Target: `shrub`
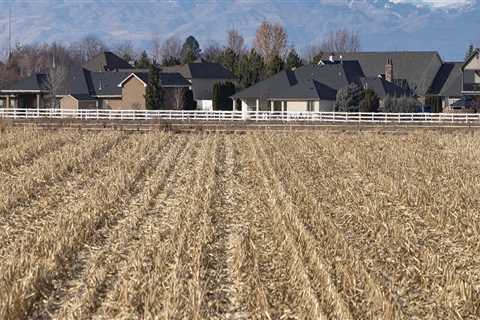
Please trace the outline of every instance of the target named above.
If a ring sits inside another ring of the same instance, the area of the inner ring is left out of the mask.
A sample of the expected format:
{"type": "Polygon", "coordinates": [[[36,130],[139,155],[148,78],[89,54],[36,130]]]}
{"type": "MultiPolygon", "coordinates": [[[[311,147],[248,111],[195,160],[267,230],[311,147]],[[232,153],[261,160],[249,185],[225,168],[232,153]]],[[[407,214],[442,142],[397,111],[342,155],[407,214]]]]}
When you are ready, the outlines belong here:
{"type": "Polygon", "coordinates": [[[419,104],[415,98],[411,97],[403,96],[398,98],[394,97],[387,96],[384,100],[383,107],[383,112],[398,113],[411,113],[416,112],[417,108],[419,104]]]}

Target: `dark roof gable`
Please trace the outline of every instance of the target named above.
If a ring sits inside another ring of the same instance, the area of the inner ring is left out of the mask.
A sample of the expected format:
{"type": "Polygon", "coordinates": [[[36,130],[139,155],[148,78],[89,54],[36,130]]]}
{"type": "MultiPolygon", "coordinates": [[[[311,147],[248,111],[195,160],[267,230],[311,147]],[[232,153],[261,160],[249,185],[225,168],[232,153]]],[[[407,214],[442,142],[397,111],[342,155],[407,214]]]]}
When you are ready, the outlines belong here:
{"type": "Polygon", "coordinates": [[[465,70],[463,69],[470,63],[472,59],[478,55],[480,55],[480,48],[476,48],[472,53],[465,61],[461,67],[461,70],[465,70]]]}
{"type": "Polygon", "coordinates": [[[123,69],[132,69],[133,67],[126,61],[115,54],[109,51],[105,51],[96,56],[84,64],[83,67],[93,72],[116,71],[123,69]]]}
{"type": "Polygon", "coordinates": [[[161,67],[162,71],[167,73],[176,72],[180,73],[184,78],[189,79],[207,79],[228,80],[232,80],[234,77],[232,73],[222,65],[217,63],[205,62],[202,61],[183,65],[166,67],[161,67]]]}
{"type": "Polygon", "coordinates": [[[391,60],[393,64],[393,73],[394,79],[406,79],[410,87],[417,95],[427,95],[438,72],[443,62],[438,53],[434,51],[395,51],[391,52],[365,52],[343,53],[342,55],[344,60],[357,60],[361,66],[366,77],[374,77],[385,73],[385,67],[387,60],[391,60]]]}

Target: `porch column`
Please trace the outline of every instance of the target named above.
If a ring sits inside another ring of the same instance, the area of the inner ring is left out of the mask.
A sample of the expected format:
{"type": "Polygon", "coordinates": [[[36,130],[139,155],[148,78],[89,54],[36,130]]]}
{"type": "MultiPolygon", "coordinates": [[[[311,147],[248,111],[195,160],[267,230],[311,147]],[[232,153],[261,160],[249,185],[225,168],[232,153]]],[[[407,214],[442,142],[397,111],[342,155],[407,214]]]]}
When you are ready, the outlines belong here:
{"type": "Polygon", "coordinates": [[[40,94],[37,94],[36,97],[36,108],[39,109],[40,107],[40,94]]]}
{"type": "Polygon", "coordinates": [[[10,108],[10,95],[7,95],[6,100],[6,107],[7,109],[10,108]]]}
{"type": "Polygon", "coordinates": [[[270,104],[271,112],[275,111],[274,110],[274,101],[270,101],[270,104]]]}
{"type": "Polygon", "coordinates": [[[256,112],[259,112],[260,103],[259,99],[256,99],[256,112]]]}
{"type": "Polygon", "coordinates": [[[286,110],[286,103],[287,102],[283,101],[282,100],[281,105],[282,112],[285,112],[286,110]]]}

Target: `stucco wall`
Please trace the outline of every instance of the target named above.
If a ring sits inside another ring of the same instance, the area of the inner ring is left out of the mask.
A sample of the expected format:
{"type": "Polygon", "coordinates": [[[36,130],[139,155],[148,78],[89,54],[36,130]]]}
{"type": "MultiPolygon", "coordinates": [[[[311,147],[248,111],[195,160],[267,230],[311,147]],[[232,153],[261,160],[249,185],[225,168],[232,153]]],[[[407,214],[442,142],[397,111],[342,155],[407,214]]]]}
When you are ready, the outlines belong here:
{"type": "Polygon", "coordinates": [[[118,110],[125,109],[123,106],[123,102],[121,98],[112,98],[108,99],[104,99],[103,102],[103,108],[105,109],[118,110]]]}
{"type": "Polygon", "coordinates": [[[480,56],[478,53],[477,56],[473,58],[470,62],[470,63],[465,66],[465,70],[480,70],[480,56]]]}
{"type": "Polygon", "coordinates": [[[78,105],[78,100],[70,96],[65,96],[60,99],[60,108],[63,109],[78,109],[79,103],[78,105]]]}
{"type": "Polygon", "coordinates": [[[132,76],[128,81],[124,83],[122,90],[122,98],[123,108],[128,109],[146,109],[145,96],[145,92],[146,88],[143,83],[138,79],[136,77],[132,76]]]}

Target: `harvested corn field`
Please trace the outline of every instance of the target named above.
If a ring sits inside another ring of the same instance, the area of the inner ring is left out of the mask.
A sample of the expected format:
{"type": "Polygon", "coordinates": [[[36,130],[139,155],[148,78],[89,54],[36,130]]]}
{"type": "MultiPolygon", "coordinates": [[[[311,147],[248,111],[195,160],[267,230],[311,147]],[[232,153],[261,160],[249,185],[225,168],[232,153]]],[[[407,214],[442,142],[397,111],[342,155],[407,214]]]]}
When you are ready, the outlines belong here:
{"type": "Polygon", "coordinates": [[[228,135],[218,134],[177,135],[155,131],[148,134],[59,132],[6,129],[0,136],[0,319],[480,319],[480,140],[478,135],[455,134],[421,131],[399,136],[364,133],[345,135],[325,132],[228,135]]]}

